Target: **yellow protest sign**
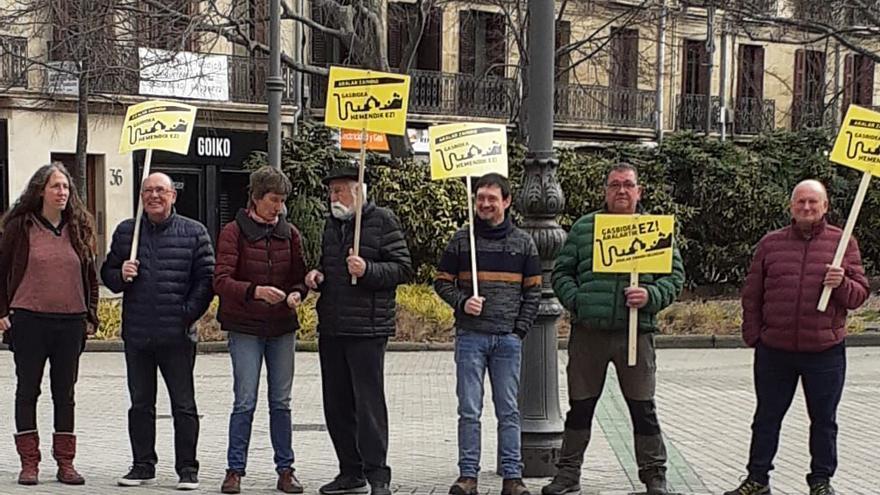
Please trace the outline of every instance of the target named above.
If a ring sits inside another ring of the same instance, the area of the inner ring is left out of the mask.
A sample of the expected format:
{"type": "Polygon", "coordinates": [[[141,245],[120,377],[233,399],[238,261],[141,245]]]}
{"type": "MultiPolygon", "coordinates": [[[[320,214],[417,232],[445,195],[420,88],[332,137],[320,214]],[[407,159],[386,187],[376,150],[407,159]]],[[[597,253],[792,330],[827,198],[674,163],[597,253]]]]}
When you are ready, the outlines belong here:
{"type": "Polygon", "coordinates": [[[157,149],[182,154],[187,154],[196,116],[197,108],[193,106],[175,102],[157,101],[149,101],[130,106],[127,111],[123,124],[119,150],[120,154],[143,149],[157,149]]]}
{"type": "Polygon", "coordinates": [[[875,175],[880,175],[880,112],[873,111],[854,105],[850,105],[838,134],[830,157],[831,161],[875,175]]]}
{"type": "Polygon", "coordinates": [[[372,131],[396,135],[406,135],[406,120],[410,83],[410,77],[405,75],[339,67],[331,67],[328,85],[325,113],[325,126],[372,131]]]}
{"type": "Polygon", "coordinates": [[[493,172],[506,176],[508,171],[506,125],[475,123],[465,124],[452,124],[433,126],[429,127],[429,140],[431,171],[432,180],[466,176],[480,176],[493,172]]]}
{"type": "Polygon", "coordinates": [[[634,273],[671,273],[672,264],[674,229],[674,215],[638,215],[596,214],[595,221],[593,259],[593,272],[634,273]]]}

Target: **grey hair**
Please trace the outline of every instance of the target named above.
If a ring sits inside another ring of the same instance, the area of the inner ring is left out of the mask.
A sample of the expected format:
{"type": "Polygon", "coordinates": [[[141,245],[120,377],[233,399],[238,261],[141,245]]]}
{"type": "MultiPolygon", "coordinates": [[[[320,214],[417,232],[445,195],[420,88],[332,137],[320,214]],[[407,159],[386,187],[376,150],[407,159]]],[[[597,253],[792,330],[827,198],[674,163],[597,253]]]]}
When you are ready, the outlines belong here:
{"type": "Polygon", "coordinates": [[[794,201],[795,195],[798,189],[808,187],[820,191],[823,197],[826,202],[828,199],[827,189],[825,187],[820,181],[813,179],[808,179],[800,182],[792,189],[790,201],[794,201]]]}

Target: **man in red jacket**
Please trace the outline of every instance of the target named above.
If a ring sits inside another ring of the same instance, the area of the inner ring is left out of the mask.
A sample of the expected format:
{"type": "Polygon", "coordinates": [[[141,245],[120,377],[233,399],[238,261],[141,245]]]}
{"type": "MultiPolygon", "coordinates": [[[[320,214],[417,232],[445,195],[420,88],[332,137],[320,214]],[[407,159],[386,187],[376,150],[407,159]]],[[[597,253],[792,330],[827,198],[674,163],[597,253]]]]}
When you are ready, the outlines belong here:
{"type": "Polygon", "coordinates": [[[841,268],[830,267],[842,230],[828,224],[825,219],[828,203],[826,190],[819,181],[805,180],[793,189],[790,207],[793,222],[789,226],[769,233],[759,242],[742,291],[743,320],[742,332],[745,343],[755,349],[754,378],[758,405],[753,420],[747,479],[738,487],[724,495],[770,495],[769,474],[778,445],[781,423],[792,401],[799,378],[802,382],[811,423],[809,445],[812,460],[810,473],[806,477],[812,495],[835,495],[830,482],[837,465],[836,440],[837,433],[836,410],[841,397],[845,374],[845,323],[847,311],[858,308],[868,297],[869,288],[855,239],[850,239],[841,268]],[[816,310],[820,295],[825,285],[833,289],[826,312],[816,310]]]}

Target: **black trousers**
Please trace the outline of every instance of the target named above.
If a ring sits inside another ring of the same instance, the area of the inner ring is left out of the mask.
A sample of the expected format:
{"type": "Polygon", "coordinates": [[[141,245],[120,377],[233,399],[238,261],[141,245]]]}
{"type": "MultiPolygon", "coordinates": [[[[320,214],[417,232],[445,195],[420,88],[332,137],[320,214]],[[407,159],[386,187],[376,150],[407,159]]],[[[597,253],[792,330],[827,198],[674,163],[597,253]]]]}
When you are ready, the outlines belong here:
{"type": "Polygon", "coordinates": [[[339,461],[340,473],[365,478],[372,482],[390,482],[391,470],[386,464],[388,441],[387,411],[384,390],[384,360],[387,338],[328,337],[319,335],[319,353],[321,368],[325,421],[339,461]]]}
{"type": "Polygon", "coordinates": [[[50,317],[35,313],[17,310],[10,317],[12,327],[11,342],[13,350],[17,381],[15,400],[15,419],[17,432],[36,430],[36,405],[41,392],[41,384],[47,359],[50,366],[50,384],[54,409],[54,427],[56,432],[74,432],[74,389],[78,376],[79,360],[85,342],[86,324],[85,318],[66,318],[50,317]]]}
{"type": "Polygon", "coordinates": [[[777,452],[782,421],[792,401],[799,379],[802,384],[810,422],[809,449],[811,456],[811,471],[807,476],[808,484],[830,480],[837,467],[836,441],[838,429],[836,421],[836,410],[841,398],[844,383],[846,366],[845,347],[841,344],[819,353],[805,353],[782,351],[765,347],[759,344],[755,352],[754,378],[757,397],[757,408],[753,421],[749,463],[747,467],[750,478],[763,484],[769,483],[769,473],[773,468],[772,460],[777,452]]]}
{"type": "Polygon", "coordinates": [[[128,415],[128,425],[134,464],[154,466],[159,461],[155,450],[156,418],[157,370],[161,371],[169,396],[174,426],[175,468],[178,474],[184,471],[198,470],[199,464],[196,458],[196,453],[199,431],[199,419],[195,399],[193,373],[196,349],[195,343],[184,341],[176,344],[141,347],[125,346],[128,385],[131,403],[128,415]]]}

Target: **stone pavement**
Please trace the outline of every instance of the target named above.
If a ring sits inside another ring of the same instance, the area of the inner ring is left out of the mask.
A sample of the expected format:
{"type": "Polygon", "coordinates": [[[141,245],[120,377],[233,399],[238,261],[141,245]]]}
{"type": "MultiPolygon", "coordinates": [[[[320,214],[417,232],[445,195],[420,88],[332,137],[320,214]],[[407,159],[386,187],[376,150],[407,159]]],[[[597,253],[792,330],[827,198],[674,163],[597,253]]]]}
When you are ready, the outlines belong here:
{"type": "MultiPolygon", "coordinates": [[[[750,421],[754,406],[750,350],[659,350],[658,408],[670,455],[670,487],[683,493],[720,493],[736,485],[742,476],[748,447],[750,421]]],[[[15,485],[18,462],[12,442],[14,371],[11,354],[0,351],[0,389],[5,393],[0,410],[0,494],[171,494],[176,480],[173,470],[172,430],[167,397],[160,386],[157,444],[159,486],[147,488],[116,488],[114,479],[125,472],[131,460],[126,427],[127,394],[122,353],[87,353],[83,356],[77,394],[77,428],[81,450],[76,464],[89,483],[82,487],[67,487],[54,482],[54,462],[50,457],[51,405],[47,382],[39,406],[43,449],[42,484],[29,488],[15,485]]],[[[457,474],[455,378],[451,352],[421,352],[417,353],[389,353],[385,370],[391,430],[389,461],[394,473],[393,488],[399,493],[444,495],[457,474]]],[[[866,495],[880,493],[875,463],[880,447],[880,423],[875,419],[880,408],[880,348],[850,348],[848,380],[839,414],[840,467],[834,483],[842,495],[866,495]]],[[[631,427],[612,370],[599,406],[583,477],[586,494],[626,493],[640,488],[631,447],[631,427]]],[[[336,461],[323,422],[317,354],[299,352],[294,389],[294,436],[298,474],[310,494],[336,474],[336,461]]],[[[197,357],[197,398],[202,418],[200,446],[202,492],[217,493],[224,473],[227,423],[232,398],[229,358],[224,354],[208,354],[197,357]]],[[[784,427],[773,480],[774,494],[807,494],[804,477],[809,465],[805,406],[799,391],[784,427]]],[[[243,480],[243,493],[275,493],[266,403],[262,397],[255,418],[247,477],[243,480]]],[[[498,493],[501,481],[494,473],[495,422],[487,393],[484,421],[482,492],[498,493]]],[[[546,479],[526,480],[536,494],[546,479]]],[[[566,354],[561,352],[559,369],[564,373],[566,354]]],[[[566,401],[564,388],[560,399],[566,401]]]]}

